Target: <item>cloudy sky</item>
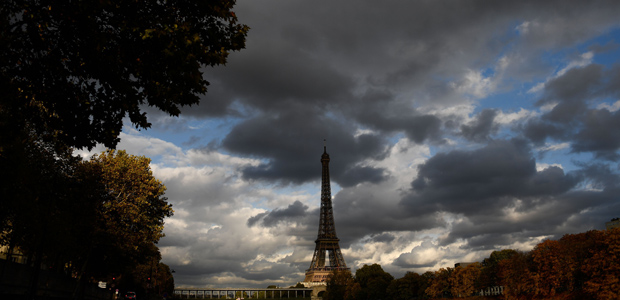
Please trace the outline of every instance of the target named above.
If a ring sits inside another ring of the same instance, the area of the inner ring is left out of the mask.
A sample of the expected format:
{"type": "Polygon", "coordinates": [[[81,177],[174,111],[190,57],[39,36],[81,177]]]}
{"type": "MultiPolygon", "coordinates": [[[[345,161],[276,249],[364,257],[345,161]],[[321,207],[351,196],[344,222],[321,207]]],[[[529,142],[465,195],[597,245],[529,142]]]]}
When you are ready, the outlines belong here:
{"type": "Polygon", "coordinates": [[[302,280],[311,260],[318,230],[321,164],[324,138],[331,158],[330,168],[336,228],[345,262],[353,269],[376,262],[398,279],[408,271],[423,272],[465,261],[480,261],[494,250],[511,248],[527,251],[542,240],[604,227],[605,222],[620,215],[619,188],[620,130],[620,1],[330,1],[239,1],[234,9],[241,22],[250,26],[246,49],[230,54],[228,65],[205,69],[204,76],[211,84],[200,105],[183,109],[183,116],[175,119],[149,109],[152,129],[140,131],[125,127],[119,149],[153,158],[154,175],[164,182],[176,215],[166,221],[165,236],[159,244],[165,262],[174,270],[177,287],[247,287],[288,286],[302,280]]]}

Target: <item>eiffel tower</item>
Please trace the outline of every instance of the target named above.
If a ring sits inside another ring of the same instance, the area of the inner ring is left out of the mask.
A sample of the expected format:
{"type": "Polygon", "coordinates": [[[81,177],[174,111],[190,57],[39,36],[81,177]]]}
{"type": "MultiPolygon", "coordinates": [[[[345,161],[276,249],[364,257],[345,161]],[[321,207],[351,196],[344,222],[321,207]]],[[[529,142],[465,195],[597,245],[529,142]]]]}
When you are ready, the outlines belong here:
{"type": "Polygon", "coordinates": [[[315,242],[316,246],[310,267],[306,272],[305,278],[304,282],[325,282],[330,274],[335,270],[344,270],[349,271],[340,250],[339,243],[336,233],[333,214],[329,170],[329,166],[330,158],[326,151],[326,146],[324,146],[324,152],[321,157],[322,171],[321,199],[320,216],[318,236],[315,242]],[[326,266],[326,253],[328,253],[329,265],[326,266]]]}

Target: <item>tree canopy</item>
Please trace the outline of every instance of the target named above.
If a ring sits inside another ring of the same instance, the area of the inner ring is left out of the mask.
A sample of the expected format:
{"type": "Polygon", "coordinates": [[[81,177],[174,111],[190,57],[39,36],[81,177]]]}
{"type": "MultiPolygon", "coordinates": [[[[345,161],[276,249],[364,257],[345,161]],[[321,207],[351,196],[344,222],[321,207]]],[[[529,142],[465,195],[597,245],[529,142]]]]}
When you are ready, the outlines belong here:
{"type": "Polygon", "coordinates": [[[22,125],[30,123],[36,132],[51,132],[68,146],[92,148],[97,142],[113,149],[118,142],[124,119],[127,115],[136,128],[148,128],[150,124],[143,109],[144,105],[153,106],[173,116],[178,116],[180,106],[198,104],[200,95],[207,91],[208,81],[203,78],[202,67],[225,64],[230,51],[240,50],[245,47],[245,37],[249,29],[246,25],[238,24],[236,14],[231,10],[236,1],[224,0],[198,1],[111,1],[5,0],[0,7],[0,57],[3,63],[0,67],[0,88],[3,92],[0,104],[2,116],[22,125]]]}
{"type": "Polygon", "coordinates": [[[150,168],[150,159],[143,156],[135,156],[122,151],[109,150],[98,155],[93,156],[92,160],[82,163],[88,166],[87,171],[99,173],[103,188],[110,198],[102,202],[100,210],[108,235],[115,236],[119,245],[132,245],[137,246],[143,244],[157,243],[163,235],[164,218],[172,216],[173,210],[164,195],[166,188],[159,180],[154,177],[150,168]]]}
{"type": "Polygon", "coordinates": [[[465,267],[441,268],[434,272],[428,271],[421,275],[414,272],[408,272],[401,278],[395,280],[377,264],[365,265],[356,271],[354,279],[348,274],[334,273],[327,283],[326,299],[360,300],[365,299],[426,299],[489,296],[500,297],[504,299],[619,299],[620,267],[617,259],[620,255],[620,228],[601,231],[595,230],[577,234],[568,234],[557,240],[546,240],[539,243],[532,251],[524,252],[508,249],[494,251],[480,263],[469,264],[465,267]]]}
{"type": "MultiPolygon", "coordinates": [[[[149,165],[150,161],[147,157],[129,155],[124,151],[110,150],[95,156],[90,161],[82,161],[68,152],[59,152],[51,145],[40,140],[32,140],[20,159],[12,175],[17,179],[8,178],[5,182],[10,191],[4,188],[0,189],[1,195],[13,194],[17,197],[3,202],[4,214],[0,244],[18,249],[29,258],[35,268],[43,263],[51,269],[83,277],[106,281],[124,274],[130,274],[141,266],[158,266],[161,256],[155,243],[161,238],[165,218],[171,216],[173,212],[164,195],[165,186],[153,176],[149,165]]],[[[155,281],[168,291],[173,281],[165,276],[155,281]]],[[[143,277],[132,275],[127,277],[140,281],[143,277]]],[[[131,279],[129,284],[136,285],[131,279]]]]}

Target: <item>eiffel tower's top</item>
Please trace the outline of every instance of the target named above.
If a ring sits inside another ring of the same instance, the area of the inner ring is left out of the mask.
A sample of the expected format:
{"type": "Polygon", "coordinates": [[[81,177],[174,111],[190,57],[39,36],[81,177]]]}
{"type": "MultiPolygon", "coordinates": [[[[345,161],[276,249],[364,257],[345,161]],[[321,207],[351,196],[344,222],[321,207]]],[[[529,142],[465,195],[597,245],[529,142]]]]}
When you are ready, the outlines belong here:
{"type": "Polygon", "coordinates": [[[326,146],[324,146],[324,152],[321,157],[322,169],[321,199],[320,218],[317,241],[321,239],[334,239],[338,240],[337,238],[334,221],[331,197],[331,192],[329,168],[330,157],[326,150],[326,146]]]}

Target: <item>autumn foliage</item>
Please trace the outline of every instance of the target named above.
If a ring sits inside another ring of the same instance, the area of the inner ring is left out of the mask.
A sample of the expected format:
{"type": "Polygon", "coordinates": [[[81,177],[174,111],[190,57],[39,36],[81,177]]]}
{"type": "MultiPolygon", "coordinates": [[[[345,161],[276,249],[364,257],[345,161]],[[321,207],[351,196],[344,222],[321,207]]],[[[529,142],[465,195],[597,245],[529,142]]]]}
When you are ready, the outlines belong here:
{"type": "Polygon", "coordinates": [[[363,291],[368,288],[369,277],[376,282],[381,282],[372,296],[376,299],[425,299],[460,298],[483,299],[479,292],[488,288],[502,289],[502,294],[492,295],[496,299],[620,299],[620,228],[603,231],[595,230],[577,234],[568,234],[557,240],[545,240],[528,252],[524,252],[507,249],[493,252],[481,262],[453,268],[441,268],[437,271],[420,274],[408,271],[402,278],[391,280],[379,265],[365,266],[352,279],[349,275],[348,280],[340,280],[337,286],[343,296],[341,299],[368,299],[368,292],[363,291]]]}

